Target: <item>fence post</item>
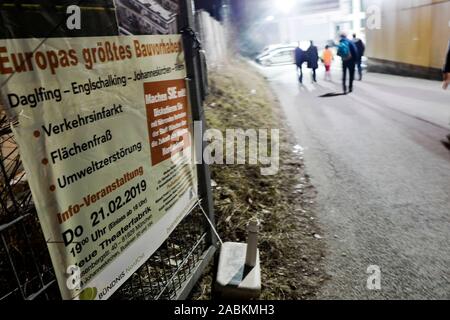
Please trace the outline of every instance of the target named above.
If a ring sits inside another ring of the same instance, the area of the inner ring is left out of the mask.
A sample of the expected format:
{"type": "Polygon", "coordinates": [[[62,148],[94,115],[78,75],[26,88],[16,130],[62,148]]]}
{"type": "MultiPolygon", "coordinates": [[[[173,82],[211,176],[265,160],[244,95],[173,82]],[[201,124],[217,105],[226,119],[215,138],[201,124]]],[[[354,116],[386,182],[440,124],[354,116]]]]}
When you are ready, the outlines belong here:
{"type": "MultiPolygon", "coordinates": [[[[203,135],[206,125],[203,108],[203,102],[201,96],[201,88],[200,60],[199,51],[195,48],[195,39],[187,32],[183,32],[183,42],[185,53],[187,76],[189,83],[189,91],[193,120],[198,121],[201,125],[201,132],[200,137],[195,137],[197,143],[201,143],[201,157],[203,157],[203,151],[205,147],[205,143],[203,140],[203,135]]],[[[202,201],[202,205],[213,225],[215,224],[213,201],[211,187],[210,171],[208,165],[202,161],[197,167],[199,186],[199,197],[202,201]]],[[[182,30],[195,30],[194,6],[192,0],[182,0],[180,3],[180,18],[182,30]]],[[[217,246],[218,240],[215,234],[208,225],[208,237],[210,245],[217,246]]],[[[196,150],[199,146],[195,144],[196,150]]]]}

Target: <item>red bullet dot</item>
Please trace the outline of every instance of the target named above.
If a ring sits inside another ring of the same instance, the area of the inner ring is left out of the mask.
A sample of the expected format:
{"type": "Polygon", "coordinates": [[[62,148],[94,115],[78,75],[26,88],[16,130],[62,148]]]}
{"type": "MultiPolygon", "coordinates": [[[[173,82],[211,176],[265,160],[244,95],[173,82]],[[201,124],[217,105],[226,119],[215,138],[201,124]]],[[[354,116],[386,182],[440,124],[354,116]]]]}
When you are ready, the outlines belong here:
{"type": "Polygon", "coordinates": [[[37,129],[36,132],[35,130],[33,134],[35,135],[33,136],[37,138],[40,137],[40,133],[37,129]]]}
{"type": "Polygon", "coordinates": [[[53,185],[50,186],[50,191],[53,192],[56,190],[56,187],[53,185]]]}
{"type": "Polygon", "coordinates": [[[44,158],[42,161],[43,166],[44,165],[47,165],[48,163],[48,159],[44,158]]]}

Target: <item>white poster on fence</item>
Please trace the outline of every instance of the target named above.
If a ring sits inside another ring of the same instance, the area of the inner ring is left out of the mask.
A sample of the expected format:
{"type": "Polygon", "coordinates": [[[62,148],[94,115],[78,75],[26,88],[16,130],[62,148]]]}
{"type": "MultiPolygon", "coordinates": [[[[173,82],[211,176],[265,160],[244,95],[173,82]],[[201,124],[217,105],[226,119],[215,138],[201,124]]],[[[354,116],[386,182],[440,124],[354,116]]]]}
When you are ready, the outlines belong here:
{"type": "Polygon", "coordinates": [[[193,147],[191,114],[187,98],[184,57],[180,35],[161,36],[97,37],[76,38],[0,40],[0,75],[2,103],[19,122],[14,131],[39,217],[48,246],[61,292],[64,299],[106,299],[154,253],[195,203],[197,183],[193,147]]]}

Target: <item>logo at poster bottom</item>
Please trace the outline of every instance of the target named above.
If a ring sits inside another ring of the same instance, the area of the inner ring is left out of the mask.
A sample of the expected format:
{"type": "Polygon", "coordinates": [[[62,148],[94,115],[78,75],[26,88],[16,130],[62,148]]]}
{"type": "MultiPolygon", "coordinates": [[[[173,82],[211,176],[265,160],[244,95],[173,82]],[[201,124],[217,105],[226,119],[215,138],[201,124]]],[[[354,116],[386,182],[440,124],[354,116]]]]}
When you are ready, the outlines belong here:
{"type": "Polygon", "coordinates": [[[95,299],[97,295],[97,288],[95,287],[87,287],[80,293],[79,298],[81,300],[95,300],[95,299]]]}

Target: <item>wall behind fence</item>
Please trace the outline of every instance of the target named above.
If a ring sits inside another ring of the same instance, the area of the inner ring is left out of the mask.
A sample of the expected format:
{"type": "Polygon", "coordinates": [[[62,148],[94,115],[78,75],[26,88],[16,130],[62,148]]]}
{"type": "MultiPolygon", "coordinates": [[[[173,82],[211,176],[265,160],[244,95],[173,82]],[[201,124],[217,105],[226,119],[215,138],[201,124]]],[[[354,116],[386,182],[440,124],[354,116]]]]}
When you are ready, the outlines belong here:
{"type": "Polygon", "coordinates": [[[196,13],[197,28],[201,40],[203,49],[205,50],[208,67],[213,68],[225,64],[228,60],[231,54],[231,49],[229,39],[229,33],[223,24],[213,18],[205,11],[201,10],[196,13]]]}

